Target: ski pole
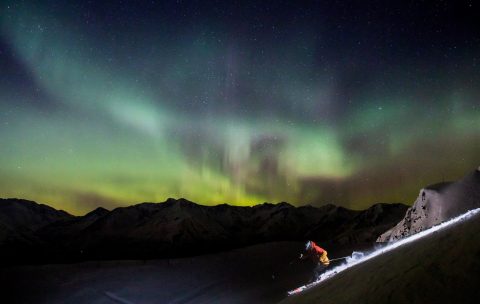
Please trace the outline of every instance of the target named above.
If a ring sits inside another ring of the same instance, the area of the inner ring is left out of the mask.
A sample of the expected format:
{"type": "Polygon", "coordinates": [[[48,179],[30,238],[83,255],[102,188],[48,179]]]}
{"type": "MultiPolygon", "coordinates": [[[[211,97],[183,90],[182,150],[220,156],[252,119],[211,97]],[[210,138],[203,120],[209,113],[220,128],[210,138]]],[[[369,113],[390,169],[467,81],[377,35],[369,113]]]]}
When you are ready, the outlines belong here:
{"type": "Polygon", "coordinates": [[[349,257],[351,256],[346,256],[344,257],[332,259],[328,260],[330,261],[334,261],[348,258],[349,257]]]}

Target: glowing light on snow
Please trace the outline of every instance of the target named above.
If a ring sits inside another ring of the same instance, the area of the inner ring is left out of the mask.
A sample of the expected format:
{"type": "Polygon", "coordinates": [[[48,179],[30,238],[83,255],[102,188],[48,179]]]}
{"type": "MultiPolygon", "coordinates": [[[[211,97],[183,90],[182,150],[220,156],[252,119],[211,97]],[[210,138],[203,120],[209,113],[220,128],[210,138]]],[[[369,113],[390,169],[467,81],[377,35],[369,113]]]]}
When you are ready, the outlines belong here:
{"type": "Polygon", "coordinates": [[[351,257],[347,258],[345,263],[329,270],[324,273],[319,277],[315,283],[315,285],[324,281],[347,269],[364,262],[374,258],[380,255],[393,250],[406,244],[414,242],[419,239],[432,234],[437,231],[441,230],[445,228],[453,225],[459,222],[462,222],[470,218],[476,214],[480,212],[480,207],[469,211],[461,215],[443,223],[418,233],[406,238],[387,245],[370,253],[363,254],[359,252],[354,252],[351,257]]]}

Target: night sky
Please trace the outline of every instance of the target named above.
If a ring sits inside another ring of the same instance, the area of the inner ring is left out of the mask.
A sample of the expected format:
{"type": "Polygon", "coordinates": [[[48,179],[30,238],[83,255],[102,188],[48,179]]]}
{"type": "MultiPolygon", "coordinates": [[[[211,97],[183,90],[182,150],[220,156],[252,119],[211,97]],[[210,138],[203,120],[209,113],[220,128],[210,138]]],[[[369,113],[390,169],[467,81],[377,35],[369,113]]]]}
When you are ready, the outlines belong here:
{"type": "Polygon", "coordinates": [[[412,202],[421,187],[438,182],[457,179],[480,165],[480,28],[474,24],[480,17],[480,4],[473,1],[294,1],[120,1],[113,3],[98,1],[2,1],[0,5],[0,197],[19,197],[47,203],[75,214],[82,214],[98,206],[109,208],[147,201],[161,202],[170,197],[183,197],[207,205],[222,203],[241,205],[286,201],[295,205],[332,203],[355,209],[364,208],[378,202],[412,202]]]}

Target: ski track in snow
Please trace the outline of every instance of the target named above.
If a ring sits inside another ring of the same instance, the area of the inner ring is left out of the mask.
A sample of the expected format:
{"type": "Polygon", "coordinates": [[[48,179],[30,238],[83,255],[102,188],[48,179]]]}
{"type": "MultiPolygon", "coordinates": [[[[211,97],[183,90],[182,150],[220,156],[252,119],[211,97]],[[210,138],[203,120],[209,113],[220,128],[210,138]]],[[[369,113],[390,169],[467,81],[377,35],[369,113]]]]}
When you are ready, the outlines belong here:
{"type": "Polygon", "coordinates": [[[369,253],[361,254],[354,252],[351,257],[347,258],[346,262],[329,270],[324,273],[314,282],[307,285],[301,286],[294,290],[287,292],[290,295],[296,294],[319,284],[350,268],[390,251],[402,246],[416,241],[417,240],[460,222],[462,222],[470,218],[480,212],[480,207],[469,211],[459,216],[438,225],[417,233],[408,237],[389,244],[379,249],[369,253]]]}
{"type": "Polygon", "coordinates": [[[117,295],[112,292],[106,291],[104,291],[104,295],[115,302],[122,304],[134,304],[134,303],[127,300],[117,295]]]}

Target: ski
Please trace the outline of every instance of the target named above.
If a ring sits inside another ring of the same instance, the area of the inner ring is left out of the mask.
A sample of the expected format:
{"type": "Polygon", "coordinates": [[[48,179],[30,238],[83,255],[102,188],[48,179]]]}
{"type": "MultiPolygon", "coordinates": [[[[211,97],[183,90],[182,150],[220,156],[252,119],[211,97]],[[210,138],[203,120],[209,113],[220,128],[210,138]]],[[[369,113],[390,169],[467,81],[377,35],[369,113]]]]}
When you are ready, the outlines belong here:
{"type": "Polygon", "coordinates": [[[337,272],[333,272],[325,276],[322,276],[315,281],[311,283],[301,286],[295,289],[291,290],[287,292],[288,296],[298,294],[315,286],[321,283],[327,279],[334,276],[337,272]]]}

